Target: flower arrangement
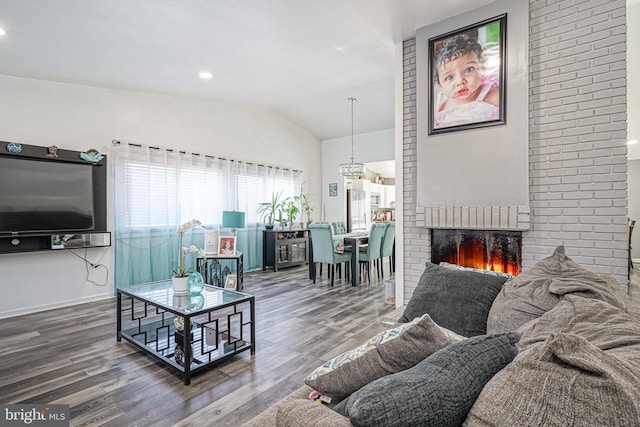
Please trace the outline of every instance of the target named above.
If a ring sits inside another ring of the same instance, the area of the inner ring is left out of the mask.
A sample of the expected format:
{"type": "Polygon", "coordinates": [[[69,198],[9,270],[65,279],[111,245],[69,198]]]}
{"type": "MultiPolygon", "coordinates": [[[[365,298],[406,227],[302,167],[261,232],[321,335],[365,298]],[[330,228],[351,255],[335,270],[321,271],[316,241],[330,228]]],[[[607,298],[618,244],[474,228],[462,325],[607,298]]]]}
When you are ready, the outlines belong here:
{"type": "Polygon", "coordinates": [[[188,277],[194,268],[190,267],[185,267],[185,254],[190,253],[198,253],[199,256],[204,257],[204,251],[198,248],[194,245],[187,247],[182,247],[184,233],[190,229],[197,226],[202,226],[201,220],[193,219],[185,223],[177,230],[179,237],[179,255],[178,268],[173,268],[174,277],[188,277]]]}

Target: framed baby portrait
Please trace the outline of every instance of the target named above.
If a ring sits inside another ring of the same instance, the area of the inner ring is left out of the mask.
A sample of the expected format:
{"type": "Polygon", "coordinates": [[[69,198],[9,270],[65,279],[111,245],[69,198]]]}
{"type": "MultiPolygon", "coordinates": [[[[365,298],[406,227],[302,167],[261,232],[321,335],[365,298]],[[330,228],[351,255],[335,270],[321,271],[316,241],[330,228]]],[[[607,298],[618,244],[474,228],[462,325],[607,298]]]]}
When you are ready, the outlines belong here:
{"type": "Polygon", "coordinates": [[[231,256],[232,255],[236,255],[236,236],[220,236],[219,238],[218,251],[218,255],[222,256],[227,255],[231,256]]]}
{"type": "Polygon", "coordinates": [[[428,40],[429,88],[428,102],[429,119],[428,134],[433,134],[506,124],[506,14],[498,16],[428,40]]]}

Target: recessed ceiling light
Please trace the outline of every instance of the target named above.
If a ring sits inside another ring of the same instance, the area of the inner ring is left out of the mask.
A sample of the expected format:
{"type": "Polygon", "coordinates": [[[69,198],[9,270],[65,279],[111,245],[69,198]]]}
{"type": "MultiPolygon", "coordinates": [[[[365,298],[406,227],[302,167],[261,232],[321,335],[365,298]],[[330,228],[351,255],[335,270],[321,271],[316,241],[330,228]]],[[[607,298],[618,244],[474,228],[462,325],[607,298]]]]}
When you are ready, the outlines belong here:
{"type": "Polygon", "coordinates": [[[211,72],[207,71],[202,71],[199,73],[199,77],[202,79],[206,79],[204,80],[210,79],[214,76],[213,75],[211,72]]]}
{"type": "Polygon", "coordinates": [[[634,139],[630,140],[627,141],[627,145],[633,145],[638,143],[638,140],[634,139]]]}
{"type": "Polygon", "coordinates": [[[4,31],[4,29],[0,27],[0,37],[5,36],[7,33],[5,29],[4,31]]]}

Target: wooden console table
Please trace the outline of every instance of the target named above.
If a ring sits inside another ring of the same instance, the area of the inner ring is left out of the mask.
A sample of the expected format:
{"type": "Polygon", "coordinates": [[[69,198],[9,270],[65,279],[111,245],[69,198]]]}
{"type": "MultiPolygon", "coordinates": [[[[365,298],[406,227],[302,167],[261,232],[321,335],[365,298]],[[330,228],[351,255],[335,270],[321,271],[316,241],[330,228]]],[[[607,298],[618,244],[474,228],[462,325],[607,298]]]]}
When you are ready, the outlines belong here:
{"type": "Polygon", "coordinates": [[[263,271],[268,267],[273,267],[274,271],[283,268],[301,265],[307,263],[309,258],[309,229],[295,229],[293,230],[263,230],[263,271]]]}

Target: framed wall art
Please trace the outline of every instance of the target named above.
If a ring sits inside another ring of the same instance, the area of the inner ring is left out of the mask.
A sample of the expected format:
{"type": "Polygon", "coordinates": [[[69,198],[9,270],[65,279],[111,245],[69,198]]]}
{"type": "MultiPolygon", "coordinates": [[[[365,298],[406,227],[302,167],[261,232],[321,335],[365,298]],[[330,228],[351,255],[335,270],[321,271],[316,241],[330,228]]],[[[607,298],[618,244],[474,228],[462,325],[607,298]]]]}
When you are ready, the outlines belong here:
{"type": "Polygon", "coordinates": [[[337,196],[337,183],[330,183],[329,186],[329,196],[333,197],[336,196],[337,196]]]}
{"type": "Polygon", "coordinates": [[[506,14],[498,16],[428,40],[429,85],[428,107],[429,113],[429,135],[440,133],[490,126],[506,124],[506,14]]]}

